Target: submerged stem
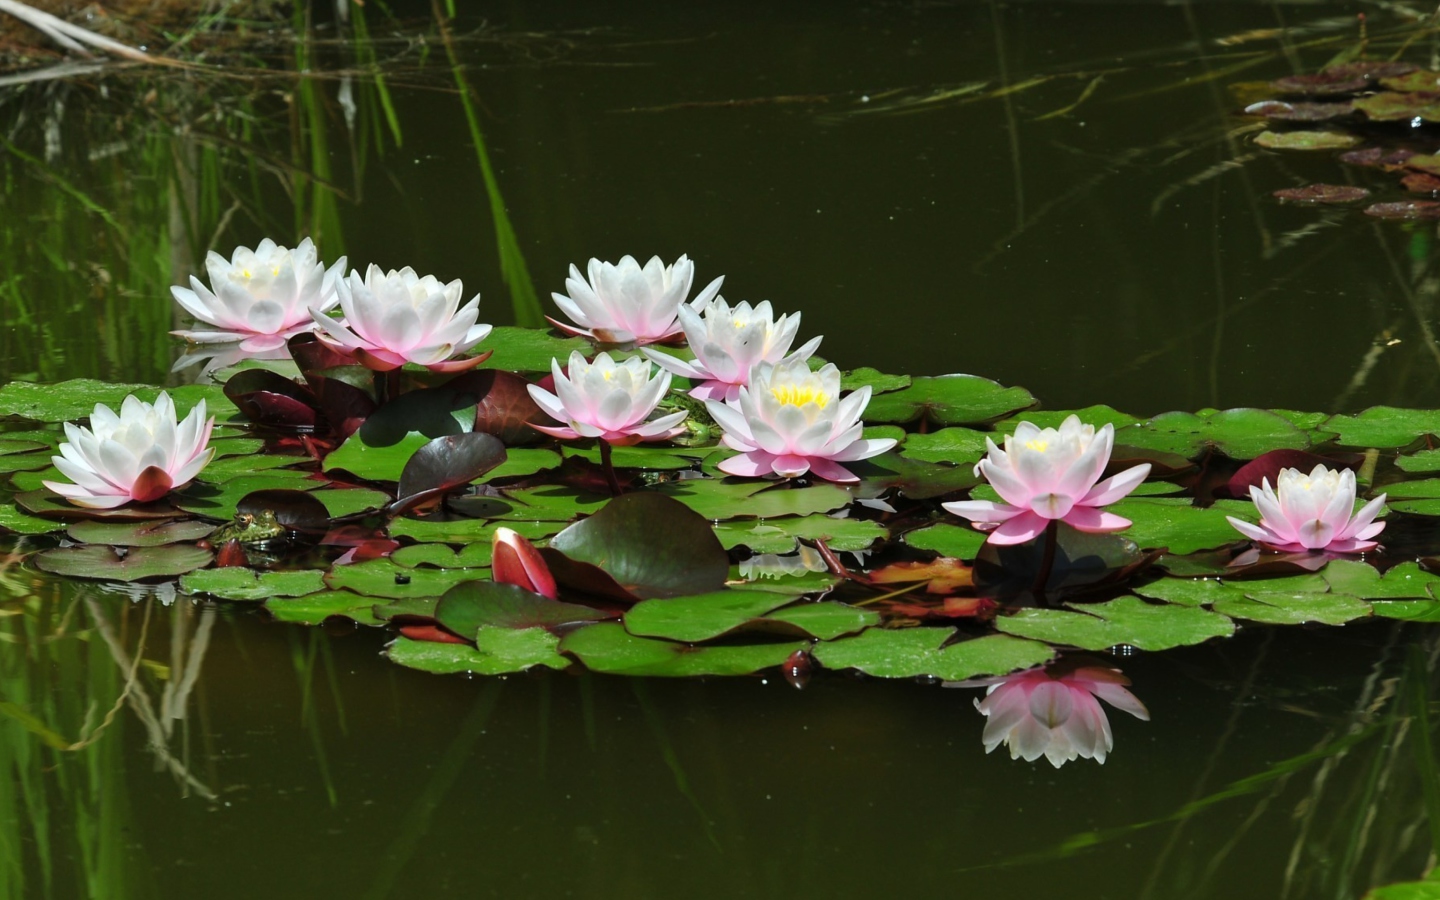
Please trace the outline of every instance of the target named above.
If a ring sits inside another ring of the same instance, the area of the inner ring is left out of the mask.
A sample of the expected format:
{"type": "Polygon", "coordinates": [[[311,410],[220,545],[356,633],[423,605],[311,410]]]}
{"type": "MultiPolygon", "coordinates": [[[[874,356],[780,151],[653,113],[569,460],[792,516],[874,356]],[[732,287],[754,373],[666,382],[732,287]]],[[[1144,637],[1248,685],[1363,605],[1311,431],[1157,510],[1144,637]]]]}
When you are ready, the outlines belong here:
{"type": "Polygon", "coordinates": [[[1048,524],[1042,537],[1044,544],[1043,556],[1037,576],[1032,588],[1032,593],[1038,598],[1043,598],[1053,567],[1058,544],[1058,520],[1051,519],[1048,524]]]}

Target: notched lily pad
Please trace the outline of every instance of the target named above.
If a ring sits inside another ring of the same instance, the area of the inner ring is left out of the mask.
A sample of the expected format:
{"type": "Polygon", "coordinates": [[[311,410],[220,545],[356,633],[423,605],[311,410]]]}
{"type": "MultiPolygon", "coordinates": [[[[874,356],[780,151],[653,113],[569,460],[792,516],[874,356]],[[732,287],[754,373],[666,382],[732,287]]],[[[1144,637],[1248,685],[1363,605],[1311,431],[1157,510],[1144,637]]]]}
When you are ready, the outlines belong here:
{"type": "Polygon", "coordinates": [[[1161,650],[1202,643],[1210,638],[1231,636],[1235,629],[1234,623],[1225,616],[1196,607],[1171,604],[1150,604],[1137,597],[1125,596],[1099,604],[1067,604],[1068,610],[1026,608],[996,619],[995,625],[1001,632],[1054,644],[1067,645],[1089,650],[1101,650],[1118,645],[1129,645],[1144,650],[1161,650]]]}
{"type": "Polygon", "coordinates": [[[33,559],[37,567],[51,573],[69,577],[127,582],[156,578],[173,578],[210,564],[212,557],[210,552],[190,544],[169,544],[162,546],[139,547],[126,551],[103,545],[93,545],[47,550],[35,555],[33,559]]]}
{"type": "Polygon", "coordinates": [[[70,525],[66,532],[72,540],[87,544],[104,544],[130,547],[157,546],[188,541],[196,541],[208,536],[217,527],[212,524],[193,520],[140,523],[106,522],[94,520],[83,520],[70,525]]]}
{"type": "Polygon", "coordinates": [[[1044,664],[1054,658],[1056,652],[1046,644],[1003,635],[989,635],[943,646],[955,635],[955,628],[918,627],[903,629],[869,629],[857,636],[821,643],[811,651],[818,662],[830,669],[854,668],[876,677],[895,678],[931,677],[947,680],[964,680],[977,677],[1002,675],[1044,664]]]}
{"type": "Polygon", "coordinates": [[[534,628],[515,631],[504,629],[485,629],[475,645],[412,640],[401,636],[386,649],[385,654],[390,660],[406,667],[436,674],[469,673],[487,675],[496,675],[522,671],[537,666],[560,670],[569,667],[570,661],[556,652],[558,638],[542,629],[534,628]]]}
{"type": "Polygon", "coordinates": [[[1404,448],[1424,435],[1440,435],[1440,411],[1407,409],[1384,406],[1377,406],[1365,410],[1357,415],[1333,415],[1320,426],[1320,431],[1334,434],[1338,444],[1353,447],[1388,449],[1404,448]]]}
{"type": "Polygon", "coordinates": [[[970,375],[955,374],[940,376],[914,378],[909,388],[873,396],[863,415],[868,422],[904,424],[923,418],[937,425],[984,424],[1035,404],[1035,397],[1022,387],[1006,387],[988,379],[970,375]]]}
{"type": "Polygon", "coordinates": [[[600,623],[581,628],[567,635],[560,643],[560,651],[577,657],[590,671],[612,674],[670,677],[713,675],[742,675],[778,666],[794,653],[809,646],[808,642],[791,642],[728,646],[709,646],[695,647],[672,641],[633,636],[620,623],[600,623]]]}
{"type": "Polygon", "coordinates": [[[366,626],[378,626],[385,623],[373,614],[374,600],[346,591],[321,591],[292,597],[286,596],[271,596],[264,601],[264,607],[276,621],[298,624],[319,625],[332,618],[344,618],[366,626]]]}

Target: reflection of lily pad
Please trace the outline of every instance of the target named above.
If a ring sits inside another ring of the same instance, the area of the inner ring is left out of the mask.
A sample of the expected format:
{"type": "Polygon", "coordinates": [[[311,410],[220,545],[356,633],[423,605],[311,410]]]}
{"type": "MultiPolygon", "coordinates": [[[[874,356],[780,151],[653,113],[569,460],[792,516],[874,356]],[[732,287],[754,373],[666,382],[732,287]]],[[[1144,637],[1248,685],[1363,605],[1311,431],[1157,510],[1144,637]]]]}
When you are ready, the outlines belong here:
{"type": "Polygon", "coordinates": [[[212,558],[209,551],[188,544],[171,544],[157,547],[138,547],[122,553],[107,545],[93,545],[49,550],[36,554],[33,561],[41,570],[68,577],[129,582],[152,578],[169,578],[189,572],[209,564],[212,558]]]}
{"type": "Polygon", "coordinates": [[[567,635],[560,643],[560,651],[576,656],[591,670],[602,673],[670,677],[709,675],[741,675],[778,666],[795,652],[810,646],[805,642],[770,643],[749,645],[692,647],[683,643],[633,636],[620,623],[601,623],[581,628],[567,635]]]}
{"type": "Polygon", "coordinates": [[[1055,657],[1055,651],[1045,644],[1003,635],[990,635],[963,641],[941,648],[942,644],[954,635],[955,628],[918,627],[905,629],[869,629],[859,635],[819,644],[812,651],[817,661],[829,669],[855,668],[873,676],[891,678],[933,677],[955,681],[984,676],[1002,675],[1044,664],[1055,657]]]}
{"type": "Polygon", "coordinates": [[[1054,644],[1069,645],[1088,650],[1102,650],[1125,643],[1143,650],[1160,650],[1201,643],[1212,638],[1232,635],[1235,626],[1228,617],[1199,608],[1170,604],[1150,604],[1136,597],[1128,596],[1097,604],[1067,604],[1074,611],[1027,608],[996,619],[996,627],[1002,632],[1054,644]]]}
{"type": "Polygon", "coordinates": [[[1341,149],[1350,147],[1360,142],[1360,137],[1346,133],[1330,131],[1298,131],[1280,132],[1264,131],[1255,138],[1255,143],[1268,149],[1309,151],[1341,149]]]}

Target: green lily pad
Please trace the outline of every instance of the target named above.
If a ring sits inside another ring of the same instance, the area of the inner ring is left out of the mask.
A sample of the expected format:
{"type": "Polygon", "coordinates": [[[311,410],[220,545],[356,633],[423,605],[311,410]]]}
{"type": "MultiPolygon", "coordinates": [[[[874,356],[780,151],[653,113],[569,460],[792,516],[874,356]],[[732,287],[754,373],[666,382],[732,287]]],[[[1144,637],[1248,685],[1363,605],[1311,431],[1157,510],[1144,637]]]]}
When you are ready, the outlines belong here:
{"type": "Polygon", "coordinates": [[[577,657],[592,672],[641,676],[678,677],[713,675],[742,675],[778,666],[794,653],[809,646],[807,642],[770,643],[749,645],[692,647],[683,643],[633,636],[620,623],[599,623],[572,631],[559,644],[560,651],[577,657]]]}
{"type": "Polygon", "coordinates": [[[1234,633],[1234,623],[1225,616],[1199,608],[1171,604],[1153,605],[1131,595],[1096,604],[1067,604],[1072,611],[1028,608],[996,619],[995,626],[1004,633],[1060,645],[1068,645],[1089,650],[1103,650],[1116,645],[1127,644],[1143,650],[1160,650],[1201,643],[1214,637],[1227,637],[1234,633]]]}
{"type": "Polygon", "coordinates": [[[1440,448],[1421,450],[1409,455],[1402,455],[1396,461],[1397,467],[1408,473],[1429,473],[1440,472],[1440,448]]]}
{"type": "Polygon", "coordinates": [[[986,439],[996,435],[967,428],[949,427],[928,433],[908,435],[900,449],[901,456],[926,462],[944,462],[959,466],[974,465],[985,455],[987,448],[986,439]]]}
{"type": "Polygon", "coordinates": [[[1245,599],[1248,592],[1258,590],[1298,593],[1326,593],[1329,589],[1327,582],[1320,575],[1310,574],[1297,576],[1250,581],[1224,581],[1217,579],[1164,578],[1146,585],[1133,587],[1134,593],[1144,597],[1192,607],[1209,606],[1221,601],[1240,601],[1245,599]]]}
{"type": "Polygon", "coordinates": [[[724,589],[704,594],[642,601],[626,612],[624,618],[625,627],[632,634],[644,637],[659,637],[688,642],[701,642],[732,632],[760,618],[772,610],[791,602],[795,598],[771,592],[724,589]]]}
{"type": "Polygon", "coordinates": [[[490,541],[477,541],[465,545],[457,551],[442,543],[419,544],[401,548],[392,553],[389,558],[398,565],[409,567],[425,566],[444,569],[481,568],[490,566],[493,546],[490,541]]]}
{"type": "Polygon", "coordinates": [[[553,450],[532,448],[507,448],[507,457],[505,462],[489,472],[483,482],[491,482],[501,479],[531,475],[541,471],[559,467],[562,462],[561,456],[553,450]]]}
{"type": "MultiPolygon", "coordinates": [[[[1355,99],[1352,104],[1353,108],[1364,113],[1370,121],[1410,121],[1417,118],[1430,122],[1440,121],[1440,97],[1436,97],[1433,86],[1427,91],[1404,92],[1386,91],[1355,99]]],[[[1399,80],[1399,84],[1405,84],[1404,80],[1399,80]]]]}
{"type": "Polygon", "coordinates": [[[636,492],[616,498],[595,514],[572,525],[552,538],[546,552],[557,551],[574,561],[598,567],[624,589],[638,598],[673,597],[717,591],[724,585],[729,569],[728,555],[704,518],[667,496],[649,492],[636,492]]]}
{"type": "Polygon", "coordinates": [[[49,550],[36,554],[33,559],[38,568],[51,573],[69,577],[127,582],[153,578],[171,578],[208,565],[212,558],[210,552],[188,544],[169,544],[156,547],[137,547],[121,554],[114,548],[104,545],[90,545],[49,550]]]}
{"type": "Polygon", "coordinates": [[[906,498],[920,500],[943,496],[972,487],[980,481],[972,466],[956,466],[913,459],[896,452],[891,451],[869,459],[845,464],[861,481],[849,488],[855,497],[875,498],[889,490],[896,489],[906,498]]]}
{"type": "MultiPolygon", "coordinates": [[[[241,437],[226,437],[222,438],[214,436],[220,431],[218,425],[208,445],[215,452],[214,457],[217,462],[222,459],[232,457],[258,457],[264,452],[265,441],[257,438],[241,437]]],[[[288,459],[292,462],[305,462],[309,457],[287,457],[282,455],[273,457],[279,459],[288,459]]]]}
{"type": "Polygon", "coordinates": [[[553,630],[564,626],[613,618],[610,614],[589,607],[553,600],[512,584],[500,584],[487,580],[462,582],[446,592],[436,606],[434,616],[446,628],[458,635],[471,638],[482,628],[518,629],[541,628],[553,630]]]}
{"type": "Polygon", "coordinates": [[[202,570],[182,577],[179,585],[183,591],[193,594],[201,593],[228,600],[247,601],[263,600],[272,597],[294,597],[321,591],[325,588],[323,570],[255,571],[239,565],[202,570]]]}
{"type": "Polygon", "coordinates": [[[28,453],[39,450],[51,449],[53,445],[46,442],[6,437],[0,437],[0,456],[28,453]]]}
{"type": "Polygon", "coordinates": [[[954,628],[917,627],[905,629],[869,629],[856,636],[821,643],[812,650],[815,659],[828,669],[854,668],[876,677],[897,678],[932,677],[956,681],[985,676],[1002,675],[1044,664],[1054,658],[1056,651],[1042,643],[1001,635],[987,635],[941,647],[955,632],[954,628]]]}
{"type": "Polygon", "coordinates": [[[1424,435],[1440,435],[1440,411],[1407,409],[1383,406],[1368,408],[1356,416],[1335,415],[1328,418],[1320,427],[1320,431],[1335,434],[1339,444],[1352,447],[1391,449],[1406,447],[1424,435]]]}
{"type": "Polygon", "coordinates": [[[1029,407],[1035,403],[1035,398],[1024,388],[1003,386],[996,382],[975,376],[958,374],[942,376],[914,378],[910,387],[873,396],[864,413],[864,417],[868,422],[903,424],[923,418],[937,425],[982,424],[1029,407]]]}
{"type": "Polygon", "coordinates": [[[1225,516],[1233,516],[1248,522],[1258,521],[1259,516],[1253,504],[1247,501],[1221,500],[1207,508],[1194,507],[1188,498],[1147,497],[1137,498],[1128,497],[1106,508],[1110,512],[1132,520],[1134,524],[1122,534],[1144,549],[1167,547],[1171,553],[1182,555],[1246,540],[1227,520],[1225,516]]]}
{"type": "Polygon", "coordinates": [[[358,430],[343,442],[340,447],[325,456],[323,467],[326,472],[341,470],[348,472],[359,478],[374,481],[398,482],[405,465],[416,452],[429,443],[430,438],[417,431],[410,432],[398,442],[387,446],[369,446],[362,438],[358,430]]]}
{"type": "Polygon", "coordinates": [[[1000,434],[995,435],[996,444],[1001,444],[999,436],[1012,434],[1020,421],[1028,421],[1040,428],[1058,428],[1069,415],[1076,415],[1081,422],[1099,428],[1106,424],[1111,424],[1117,429],[1142,422],[1141,418],[1116,410],[1108,405],[1093,405],[1085,408],[1070,410],[1029,410],[1022,414],[997,422],[995,428],[1000,434]]]}
{"type": "Polygon", "coordinates": [[[483,569],[444,569],[410,568],[398,565],[385,557],[333,568],[324,576],[325,586],[338,590],[345,589],[368,597],[391,598],[409,598],[442,595],[460,582],[489,578],[483,569]]]}
{"type": "MultiPolygon", "coordinates": [[[[543,521],[570,522],[583,515],[593,515],[611,499],[601,495],[578,492],[568,486],[545,486],[541,487],[505,491],[506,502],[496,504],[492,512],[482,514],[480,518],[503,520],[507,524],[511,521],[543,521]]],[[[452,500],[452,505],[459,509],[462,505],[452,500]]],[[[465,507],[465,514],[472,514],[470,507],[465,507]]]]}
{"type": "Polygon", "coordinates": [[[1310,446],[1310,437],[1287,419],[1269,410],[1249,408],[1218,410],[1203,410],[1198,413],[1178,412],[1165,413],[1144,421],[1117,429],[1115,439],[1117,444],[1175,454],[1189,458],[1197,455],[1207,445],[1213,446],[1234,459],[1251,459],[1273,449],[1304,449],[1310,446]]]}
{"type": "Polygon", "coordinates": [[[8,474],[20,472],[32,472],[50,468],[53,454],[52,449],[35,453],[24,453],[0,456],[0,474],[8,474]]]}
{"type": "Polygon", "coordinates": [[[91,520],[81,520],[69,526],[67,530],[69,537],[82,543],[133,547],[156,546],[187,541],[195,541],[207,537],[217,526],[209,523],[191,520],[183,521],[134,523],[91,520]]]}
{"type": "Polygon", "coordinates": [[[364,488],[326,488],[312,491],[309,495],[321,502],[330,518],[342,518],[383,509],[391,500],[390,496],[380,491],[364,488]]]}
{"type": "Polygon", "coordinates": [[[817,484],[809,487],[793,488],[761,481],[723,481],[716,479],[689,479],[661,484],[653,492],[679,501],[706,519],[716,521],[738,518],[756,518],[767,519],[785,516],[802,516],[833,511],[847,505],[851,500],[851,495],[845,488],[832,484],[817,484]]]}
{"type": "Polygon", "coordinates": [[[385,623],[374,615],[374,599],[360,596],[348,591],[321,591],[295,597],[273,596],[266,599],[264,603],[265,608],[275,620],[295,624],[318,625],[332,618],[347,618],[361,625],[378,626],[385,623]]]}
{"type": "MultiPolygon", "coordinates": [[[[1280,132],[1264,131],[1255,138],[1255,143],[1268,149],[1309,151],[1339,149],[1351,147],[1359,143],[1361,137],[1343,132],[1323,131],[1296,131],[1280,132]]],[[[1360,107],[1360,102],[1356,101],[1356,106],[1360,107]]]]}
{"type": "Polygon", "coordinates": [[[117,384],[87,379],[77,379],[53,384],[13,381],[0,388],[0,416],[13,415],[37,421],[55,423],[78,420],[89,416],[98,402],[118,411],[125,397],[132,393],[144,401],[153,403],[162,390],[168,392],[175,405],[178,416],[182,418],[202,399],[207,403],[207,413],[220,421],[230,417],[238,411],[219,385],[189,385],[166,388],[140,384],[117,384]]]}
{"type": "Polygon", "coordinates": [[[946,523],[940,523],[909,532],[904,536],[905,543],[917,549],[934,551],[945,557],[969,560],[974,560],[985,539],[985,534],[971,527],[946,523]]]}
{"type": "Polygon", "coordinates": [[[1246,594],[1243,598],[1227,598],[1215,602],[1212,608],[1218,613],[1262,623],[1288,625],[1310,622],[1337,625],[1372,614],[1370,605],[1350,595],[1331,593],[1303,592],[1282,592],[1257,590],[1246,594]]]}
{"type": "Polygon", "coordinates": [[[1368,600],[1380,599],[1429,598],[1435,586],[1440,584],[1440,577],[1424,570],[1415,562],[1407,562],[1393,567],[1382,574],[1370,564],[1353,560],[1334,559],[1330,561],[1320,573],[1333,592],[1348,594],[1368,600]]]}
{"type": "Polygon", "coordinates": [[[756,553],[786,553],[795,549],[797,537],[809,540],[824,539],[831,549],[847,551],[863,550],[887,536],[888,530],[878,522],[848,518],[837,518],[819,514],[807,516],[794,516],[761,520],[730,520],[714,526],[714,532],[726,549],[744,545],[756,553]]]}
{"type": "Polygon", "coordinates": [[[477,645],[416,641],[401,636],[385,650],[385,655],[394,662],[406,667],[436,674],[471,673],[485,675],[496,675],[523,671],[536,665],[561,670],[569,667],[570,661],[556,652],[558,638],[543,629],[536,628],[520,630],[486,628],[478,636],[477,645]]]}
{"type": "Polygon", "coordinates": [[[395,538],[408,538],[423,543],[470,544],[479,542],[490,543],[496,528],[506,526],[532,541],[548,538],[566,527],[566,521],[525,521],[521,520],[498,522],[458,517],[446,519],[433,516],[425,519],[400,518],[392,520],[387,527],[388,534],[395,538]]]}
{"type": "Polygon", "coordinates": [[[843,373],[841,383],[841,391],[852,391],[867,385],[871,387],[874,395],[902,389],[912,385],[912,376],[887,374],[870,367],[861,367],[854,370],[843,373]]]}
{"type": "Polygon", "coordinates": [[[211,519],[226,521],[233,519],[238,504],[248,494],[262,490],[303,490],[324,485],[322,481],[313,481],[279,476],[275,470],[264,474],[243,478],[237,478],[218,485],[195,483],[178,492],[171,493],[170,499],[174,506],[185,511],[211,519]]]}
{"type": "Polygon", "coordinates": [[[13,504],[14,503],[0,503],[0,529],[16,534],[35,535],[59,531],[65,527],[64,522],[30,515],[13,504]]]}
{"type": "Polygon", "coordinates": [[[799,603],[772,611],[764,617],[764,621],[785,623],[798,628],[821,641],[831,641],[846,635],[857,633],[880,622],[880,617],[877,613],[834,601],[799,603]]]}
{"type": "MultiPolygon", "coordinates": [[[[653,470],[673,470],[690,468],[701,458],[709,454],[713,447],[695,448],[683,448],[637,445],[612,448],[612,465],[618,468],[631,468],[653,470]]],[[[598,465],[601,459],[598,447],[567,448],[564,455],[583,458],[598,465]]]]}
{"type": "Polygon", "coordinates": [[[246,456],[231,456],[221,459],[213,459],[197,476],[198,481],[218,484],[237,478],[250,477],[261,471],[272,470],[282,470],[275,473],[278,477],[288,477],[293,470],[295,478],[307,478],[310,473],[284,468],[310,462],[308,457],[285,455],[265,455],[255,454],[246,456]]]}
{"type": "Polygon", "coordinates": [[[553,336],[545,330],[512,326],[496,326],[479,348],[493,350],[493,355],[477,367],[492,368],[515,372],[551,372],[551,359],[559,359],[563,367],[574,350],[589,354],[593,349],[589,341],[582,338],[553,336]]]}

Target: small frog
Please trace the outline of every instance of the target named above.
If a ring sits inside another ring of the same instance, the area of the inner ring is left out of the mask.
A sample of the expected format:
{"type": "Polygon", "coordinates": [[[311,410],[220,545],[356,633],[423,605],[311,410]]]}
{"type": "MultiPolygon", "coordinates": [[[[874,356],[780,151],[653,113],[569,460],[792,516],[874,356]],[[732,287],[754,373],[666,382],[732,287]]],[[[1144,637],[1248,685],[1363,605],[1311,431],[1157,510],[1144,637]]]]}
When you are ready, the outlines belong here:
{"type": "Polygon", "coordinates": [[[714,443],[718,436],[716,426],[704,403],[691,397],[683,391],[672,391],[656,407],[662,414],[686,411],[690,413],[682,423],[686,430],[672,439],[675,444],[686,447],[696,447],[714,443]]]}
{"type": "Polygon", "coordinates": [[[266,509],[257,514],[237,513],[232,522],[218,528],[210,536],[211,542],[218,547],[233,539],[246,546],[261,546],[286,535],[286,528],[278,521],[274,512],[266,509]]]}

